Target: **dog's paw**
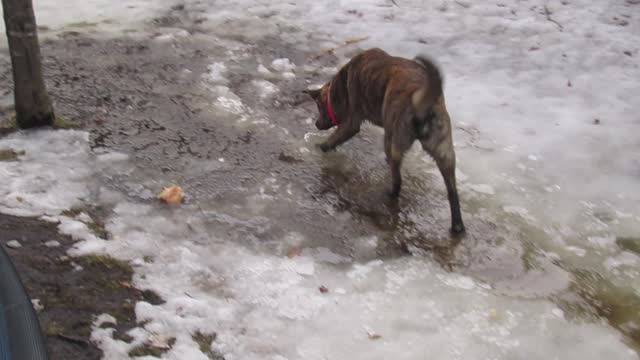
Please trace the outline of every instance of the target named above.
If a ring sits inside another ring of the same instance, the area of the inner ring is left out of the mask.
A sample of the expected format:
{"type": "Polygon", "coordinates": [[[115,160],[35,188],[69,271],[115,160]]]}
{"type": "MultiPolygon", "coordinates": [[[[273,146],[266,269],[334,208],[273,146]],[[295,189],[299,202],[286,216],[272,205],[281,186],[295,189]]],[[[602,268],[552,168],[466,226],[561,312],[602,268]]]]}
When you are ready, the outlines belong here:
{"type": "Polygon", "coordinates": [[[400,190],[397,190],[393,189],[385,192],[386,196],[390,199],[392,200],[396,200],[398,199],[400,194],[400,190]]]}
{"type": "Polygon", "coordinates": [[[326,153],[327,152],[334,150],[335,149],[328,144],[326,143],[322,143],[320,144],[316,144],[316,147],[320,149],[321,151],[326,153]]]}
{"type": "Polygon", "coordinates": [[[460,224],[455,224],[451,227],[450,232],[452,236],[457,237],[462,236],[464,235],[466,231],[464,226],[461,222],[460,224]]]}

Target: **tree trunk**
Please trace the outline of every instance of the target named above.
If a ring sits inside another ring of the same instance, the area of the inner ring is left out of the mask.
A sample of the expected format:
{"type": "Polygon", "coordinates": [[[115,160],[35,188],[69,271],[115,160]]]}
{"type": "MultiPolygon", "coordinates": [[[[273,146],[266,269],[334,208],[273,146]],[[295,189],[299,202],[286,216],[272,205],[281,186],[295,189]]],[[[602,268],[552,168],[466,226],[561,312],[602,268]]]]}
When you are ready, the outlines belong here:
{"type": "Polygon", "coordinates": [[[47,92],[43,76],[37,30],[33,8],[32,0],[2,0],[3,10],[12,66],[14,83],[14,93],[16,116],[16,123],[19,128],[29,128],[54,124],[55,117],[52,104],[47,92]]]}

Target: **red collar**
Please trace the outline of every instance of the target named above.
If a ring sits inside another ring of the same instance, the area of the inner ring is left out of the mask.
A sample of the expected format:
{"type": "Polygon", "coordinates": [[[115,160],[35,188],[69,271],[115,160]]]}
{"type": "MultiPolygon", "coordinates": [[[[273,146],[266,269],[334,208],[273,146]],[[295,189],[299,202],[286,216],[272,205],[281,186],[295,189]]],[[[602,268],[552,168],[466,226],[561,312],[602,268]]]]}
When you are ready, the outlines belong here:
{"type": "Polygon", "coordinates": [[[328,115],[331,121],[335,126],[339,126],[339,122],[334,112],[333,111],[331,103],[330,94],[331,88],[329,88],[329,90],[327,93],[327,109],[328,115]]]}

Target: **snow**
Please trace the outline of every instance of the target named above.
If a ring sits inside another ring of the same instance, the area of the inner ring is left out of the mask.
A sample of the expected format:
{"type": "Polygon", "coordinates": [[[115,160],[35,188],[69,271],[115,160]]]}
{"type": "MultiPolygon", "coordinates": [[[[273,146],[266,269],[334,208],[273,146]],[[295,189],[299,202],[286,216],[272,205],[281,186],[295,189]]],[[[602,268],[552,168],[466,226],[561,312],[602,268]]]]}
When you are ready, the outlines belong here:
{"type": "Polygon", "coordinates": [[[62,211],[80,204],[82,198],[89,198],[89,184],[93,172],[89,166],[90,152],[86,145],[89,133],[69,130],[52,133],[48,131],[37,131],[29,134],[21,133],[12,134],[2,139],[0,147],[26,152],[18,162],[2,162],[0,169],[0,181],[3,185],[0,189],[0,196],[3,200],[0,204],[0,211],[7,214],[22,216],[55,215],[62,211]]]}
{"type": "Polygon", "coordinates": [[[41,303],[39,299],[33,299],[31,300],[33,308],[37,312],[41,312],[43,309],[44,311],[44,307],[41,303]]]}
{"type": "MultiPolygon", "coordinates": [[[[107,360],[121,358],[136,345],[176,337],[176,342],[164,357],[171,359],[200,358],[204,356],[190,337],[196,331],[219,334],[213,346],[228,359],[304,358],[309,359],[339,358],[368,359],[416,359],[428,354],[441,359],[574,357],[586,359],[617,358],[638,358],[622,342],[615,331],[603,325],[569,321],[558,315],[558,307],[545,300],[520,301],[516,298],[493,294],[490,287],[467,276],[444,271],[439,265],[420,256],[360,263],[345,259],[322,248],[308,250],[293,258],[267,253],[219,238],[207,230],[199,211],[186,205],[168,217],[153,206],[129,202],[123,194],[106,226],[114,241],[105,241],[89,234],[83,222],[59,216],[61,232],[83,239],[72,251],[72,255],[99,252],[130,260],[153,256],[153,263],[138,262],[134,282],[136,287],[156,290],[167,302],[156,306],[143,302],[136,303],[136,317],[145,326],[130,332],[134,340],[130,345],[112,338],[113,328],[102,329],[98,324],[105,322],[104,318],[96,322],[92,337],[106,353],[107,360]],[[369,333],[381,335],[375,342],[369,338],[369,333]],[[318,290],[321,285],[330,290],[326,294],[318,290]],[[209,238],[205,245],[199,240],[209,238]]],[[[56,152],[40,155],[57,166],[56,173],[64,174],[92,163],[86,135],[75,131],[38,131],[12,135],[0,141],[0,145],[27,150],[21,167],[34,172],[29,176],[24,170],[19,177],[46,176],[51,171],[32,148],[57,143],[56,152]]],[[[84,186],[79,186],[77,177],[58,178],[58,186],[76,190],[85,189],[92,179],[84,178],[84,186]]],[[[25,188],[21,183],[13,182],[27,199],[42,187],[25,188]]],[[[33,202],[22,202],[15,210],[37,211],[33,202]]],[[[290,234],[289,244],[307,244],[300,234],[290,234]]],[[[40,213],[50,213],[52,206],[41,202],[40,213]]]]}
{"type": "MultiPolygon", "coordinates": [[[[63,4],[49,0],[33,0],[37,26],[49,28],[47,31],[40,31],[40,36],[46,36],[51,32],[66,31],[73,29],[88,30],[97,34],[109,31],[114,32],[141,26],[144,22],[166,10],[175,1],[167,0],[126,0],[115,2],[108,0],[68,0],[63,4]]],[[[2,8],[0,8],[0,28],[4,34],[5,27],[2,14],[2,8]]],[[[0,47],[6,46],[6,36],[0,36],[0,47]]]]}
{"type": "Polygon", "coordinates": [[[58,241],[54,240],[49,240],[51,241],[47,241],[43,244],[47,247],[52,248],[59,247],[61,245],[58,241]]]}
{"type": "Polygon", "coordinates": [[[216,62],[208,66],[208,72],[204,77],[205,81],[215,84],[225,84],[229,81],[222,75],[227,72],[227,68],[224,63],[216,62]]]}
{"type": "MultiPolygon", "coordinates": [[[[429,257],[416,253],[406,257],[357,261],[310,244],[301,234],[285,234],[280,241],[306,248],[293,258],[226,235],[234,226],[249,230],[269,220],[261,217],[271,204],[288,201],[273,179],[247,195],[239,210],[215,209],[219,219],[229,222],[228,227],[211,227],[200,208],[187,204],[168,215],[153,204],[137,203],[125,194],[102,187],[99,176],[127,169],[127,154],[90,152],[85,131],[41,131],[13,134],[0,139],[0,147],[26,152],[17,162],[0,162],[0,213],[24,216],[44,216],[60,222],[59,230],[79,241],[69,254],[106,253],[135,263],[135,287],[154,290],[167,302],[160,305],[136,303],[137,320],[146,324],[129,332],[134,339],[130,345],[112,338],[113,329],[100,327],[106,317],[97,318],[92,335],[109,360],[126,358],[128,350],[145,342],[160,344],[175,336],[176,342],[164,359],[206,359],[190,336],[196,332],[219,334],[213,345],[227,360],[280,359],[468,359],[638,359],[615,330],[603,323],[571,320],[546,297],[520,298],[470,275],[447,272],[429,257]],[[96,191],[98,199],[117,205],[105,226],[113,238],[107,241],[90,234],[85,218],[70,219],[60,213],[94,198],[96,191]],[[152,256],[153,262],[139,261],[152,256]]],[[[462,207],[472,209],[466,198],[480,198],[484,211],[520,230],[525,241],[531,226],[547,235],[532,237],[544,252],[573,266],[592,268],[614,278],[618,271],[639,266],[638,255],[615,248],[615,235],[622,229],[632,233],[640,231],[638,179],[637,95],[640,91],[640,68],[637,64],[640,7],[623,2],[541,1],[428,2],[417,0],[397,0],[398,7],[385,0],[276,2],[223,0],[212,4],[187,1],[187,5],[207,10],[203,27],[213,34],[239,34],[250,40],[274,35],[303,48],[319,49],[334,47],[353,37],[370,36],[360,47],[379,46],[396,55],[412,57],[421,52],[433,55],[443,67],[448,109],[455,124],[478,130],[476,146],[457,146],[462,207]],[[321,44],[307,44],[307,33],[322,39],[321,44]],[[283,35],[280,23],[300,29],[283,35]],[[612,19],[632,16],[625,26],[612,19]],[[618,223],[600,220],[605,212],[618,223]]],[[[56,30],[72,29],[84,20],[97,32],[112,32],[129,26],[138,27],[168,5],[167,1],[70,1],[63,6],[50,0],[35,0],[38,23],[56,30]]],[[[232,59],[213,59],[200,84],[210,92],[212,106],[257,126],[270,124],[269,119],[256,115],[228,85],[232,59]]],[[[274,58],[256,66],[259,78],[250,83],[266,98],[279,91],[277,77],[291,80],[301,76],[303,65],[286,58],[274,58]]],[[[299,140],[298,151],[307,154],[318,133],[307,133],[299,140]]],[[[369,251],[381,241],[373,235],[358,240],[362,251],[369,251]]],[[[638,274],[619,280],[632,288],[640,284],[638,274]]],[[[406,163],[433,172],[427,163],[410,157],[406,163]]],[[[343,63],[351,54],[348,47],[335,53],[343,63]]],[[[456,144],[466,144],[464,132],[455,130],[456,144]]],[[[337,69],[318,67],[327,77],[337,69]]],[[[562,279],[558,291],[565,289],[570,279],[562,279]]],[[[531,272],[528,276],[540,279],[547,274],[531,272]]]]}
{"type": "Polygon", "coordinates": [[[259,93],[262,98],[267,98],[273,95],[279,91],[279,88],[272,83],[268,81],[264,80],[254,80],[253,85],[257,88],[259,93]]]}
{"type": "Polygon", "coordinates": [[[6,244],[7,247],[13,249],[18,249],[22,247],[21,243],[19,241],[15,240],[9,240],[11,241],[7,241],[6,244]]]}
{"type": "Polygon", "coordinates": [[[271,67],[276,71],[282,74],[285,79],[291,79],[295,78],[294,70],[296,69],[296,65],[292,63],[289,59],[284,58],[280,59],[276,59],[272,61],[271,67]]]}
{"type": "Polygon", "coordinates": [[[492,186],[485,184],[472,184],[468,186],[471,190],[481,194],[489,195],[493,195],[496,193],[495,192],[492,186]]]}

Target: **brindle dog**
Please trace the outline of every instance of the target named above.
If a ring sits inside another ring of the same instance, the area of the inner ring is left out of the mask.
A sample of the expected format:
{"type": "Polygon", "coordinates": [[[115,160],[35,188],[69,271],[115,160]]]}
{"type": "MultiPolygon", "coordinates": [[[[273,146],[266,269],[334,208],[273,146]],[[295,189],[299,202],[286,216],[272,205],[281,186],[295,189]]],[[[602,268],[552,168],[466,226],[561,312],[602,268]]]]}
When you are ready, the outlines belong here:
{"type": "Polygon", "coordinates": [[[347,141],[359,132],[362,123],[366,120],[384,128],[384,146],[387,159],[391,169],[392,179],[392,187],[389,195],[393,198],[397,198],[400,192],[402,182],[400,169],[404,153],[411,147],[415,140],[419,140],[423,148],[435,161],[444,179],[447,190],[452,220],[451,232],[455,234],[464,233],[465,229],[461,215],[455,177],[455,165],[456,161],[452,138],[451,122],[445,104],[442,86],[442,79],[439,69],[427,58],[419,56],[412,60],[391,56],[382,50],[375,48],[363,52],[351,59],[332,79],[317,90],[305,90],[316,102],[319,112],[319,117],[315,124],[319,130],[328,130],[336,125],[337,129],[324,143],[318,145],[323,152],[330,151],[347,141]]]}

